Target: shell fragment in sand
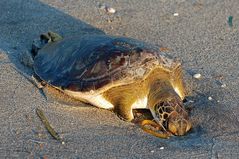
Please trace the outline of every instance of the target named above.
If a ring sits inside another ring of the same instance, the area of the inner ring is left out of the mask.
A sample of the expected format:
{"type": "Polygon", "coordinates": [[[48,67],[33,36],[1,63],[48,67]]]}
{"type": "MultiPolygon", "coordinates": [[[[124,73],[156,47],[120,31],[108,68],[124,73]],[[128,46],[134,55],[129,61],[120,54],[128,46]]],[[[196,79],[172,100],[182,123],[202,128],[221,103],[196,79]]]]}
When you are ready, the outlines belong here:
{"type": "Polygon", "coordinates": [[[107,12],[113,14],[116,12],[116,9],[113,8],[108,6],[105,4],[99,4],[99,8],[106,11],[107,12]]]}
{"type": "Polygon", "coordinates": [[[108,7],[107,6],[106,11],[109,13],[114,14],[116,11],[114,8],[108,7]]]}
{"type": "Polygon", "coordinates": [[[214,99],[210,96],[208,98],[208,100],[212,101],[210,100],[214,99]]]}
{"type": "Polygon", "coordinates": [[[225,88],[226,86],[226,84],[222,84],[221,87],[221,88],[225,88]]]}
{"type": "Polygon", "coordinates": [[[196,79],[199,79],[203,76],[199,73],[197,73],[192,76],[196,79]]]}

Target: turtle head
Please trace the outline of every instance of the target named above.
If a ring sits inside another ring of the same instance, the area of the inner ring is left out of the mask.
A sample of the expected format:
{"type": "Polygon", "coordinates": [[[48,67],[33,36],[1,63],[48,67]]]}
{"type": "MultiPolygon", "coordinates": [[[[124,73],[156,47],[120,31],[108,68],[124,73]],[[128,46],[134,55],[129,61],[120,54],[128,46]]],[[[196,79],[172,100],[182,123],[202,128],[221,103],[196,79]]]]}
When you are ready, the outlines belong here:
{"type": "Polygon", "coordinates": [[[192,126],[188,114],[183,106],[182,100],[179,98],[174,96],[170,97],[170,96],[165,99],[159,101],[154,107],[154,118],[156,118],[155,120],[165,128],[165,130],[171,132],[172,134],[180,136],[183,135],[190,130],[192,126]]]}
{"type": "Polygon", "coordinates": [[[165,130],[165,131],[170,132],[175,135],[183,135],[191,129],[191,123],[189,119],[189,116],[183,105],[183,100],[182,102],[183,95],[181,98],[177,92],[183,92],[183,89],[179,91],[176,92],[170,81],[168,81],[166,77],[164,80],[156,80],[151,83],[148,98],[148,106],[153,116],[155,121],[162,126],[165,130]]]}

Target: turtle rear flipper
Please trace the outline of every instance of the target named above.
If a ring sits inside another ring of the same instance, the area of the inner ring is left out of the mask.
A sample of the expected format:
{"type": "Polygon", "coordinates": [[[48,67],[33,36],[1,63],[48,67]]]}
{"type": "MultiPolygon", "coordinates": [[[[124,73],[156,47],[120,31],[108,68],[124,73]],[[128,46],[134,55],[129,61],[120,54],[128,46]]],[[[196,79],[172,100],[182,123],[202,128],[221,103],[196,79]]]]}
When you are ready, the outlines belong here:
{"type": "Polygon", "coordinates": [[[63,39],[63,37],[58,34],[54,32],[49,31],[48,33],[47,33],[50,38],[51,42],[56,42],[63,39]]]}
{"type": "Polygon", "coordinates": [[[32,52],[33,57],[35,57],[40,49],[46,45],[48,43],[52,42],[56,42],[63,39],[63,37],[56,33],[51,31],[49,31],[49,32],[41,34],[40,37],[40,39],[37,39],[33,40],[31,54],[32,52]]]}
{"type": "Polygon", "coordinates": [[[118,105],[116,105],[115,104],[114,111],[118,116],[120,119],[127,121],[132,121],[134,118],[131,106],[130,105],[132,104],[127,104],[129,105],[125,104],[124,105],[122,104],[118,105]]]}

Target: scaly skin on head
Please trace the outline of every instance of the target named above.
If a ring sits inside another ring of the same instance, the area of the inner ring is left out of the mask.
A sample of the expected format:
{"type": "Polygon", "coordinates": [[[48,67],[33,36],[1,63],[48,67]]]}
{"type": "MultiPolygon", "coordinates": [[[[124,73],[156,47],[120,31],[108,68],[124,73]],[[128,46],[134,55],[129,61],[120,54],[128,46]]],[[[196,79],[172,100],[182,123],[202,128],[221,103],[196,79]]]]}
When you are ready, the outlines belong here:
{"type": "Polygon", "coordinates": [[[171,133],[175,135],[183,135],[191,129],[191,122],[189,121],[188,114],[185,110],[183,106],[182,101],[180,97],[175,91],[173,87],[169,81],[167,80],[162,79],[158,79],[158,80],[153,81],[150,87],[150,89],[148,97],[148,105],[151,112],[156,122],[161,125],[164,129],[165,131],[169,131],[171,133]]]}

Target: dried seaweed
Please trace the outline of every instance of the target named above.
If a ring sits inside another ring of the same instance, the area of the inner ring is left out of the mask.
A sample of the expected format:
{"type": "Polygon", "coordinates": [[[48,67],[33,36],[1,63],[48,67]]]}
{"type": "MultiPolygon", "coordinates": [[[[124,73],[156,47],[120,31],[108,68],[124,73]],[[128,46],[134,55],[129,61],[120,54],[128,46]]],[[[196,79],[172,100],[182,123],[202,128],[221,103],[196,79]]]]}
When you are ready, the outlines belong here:
{"type": "Polygon", "coordinates": [[[36,112],[39,117],[47,130],[53,138],[59,141],[63,144],[64,144],[64,142],[62,138],[60,136],[52,127],[44,114],[44,113],[41,109],[37,108],[36,107],[36,112]]]}

